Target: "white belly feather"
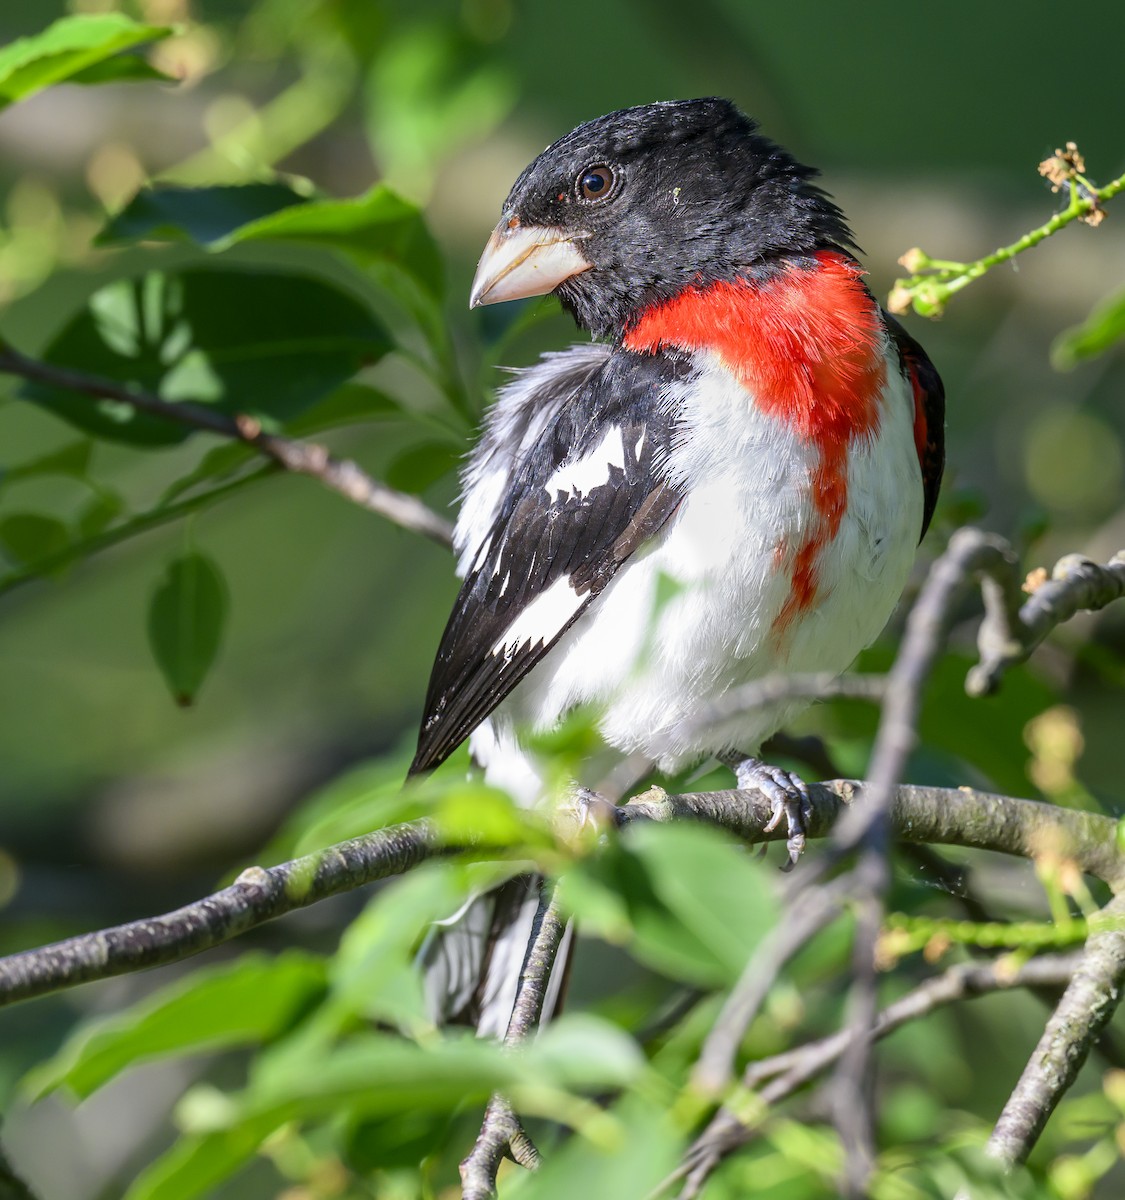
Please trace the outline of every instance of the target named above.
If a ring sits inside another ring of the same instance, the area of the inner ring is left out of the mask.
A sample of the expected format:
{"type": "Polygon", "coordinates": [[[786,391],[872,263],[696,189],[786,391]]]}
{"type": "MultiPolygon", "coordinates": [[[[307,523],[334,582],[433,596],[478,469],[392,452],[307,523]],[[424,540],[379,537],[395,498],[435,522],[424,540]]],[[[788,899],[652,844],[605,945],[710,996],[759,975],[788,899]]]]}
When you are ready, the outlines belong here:
{"type": "MultiPolygon", "coordinates": [[[[750,751],[804,705],[800,702],[747,714],[716,728],[688,733],[684,723],[733,686],[776,672],[843,671],[884,627],[908,578],[922,521],[923,496],[920,469],[913,440],[913,396],[891,349],[877,431],[851,446],[846,507],[837,534],[816,557],[818,589],[814,603],[777,628],[793,586],[788,570],[779,568],[779,548],[799,544],[817,518],[809,486],[819,453],[783,420],[762,412],[729,372],[707,353],[696,356],[701,373],[684,386],[683,443],[669,458],[670,473],[691,485],[684,501],[651,547],[630,559],[585,613],[495,713],[495,728],[482,728],[470,742],[479,759],[496,767],[489,774],[526,796],[534,776],[511,762],[513,728],[550,729],[573,705],[591,703],[602,713],[599,726],[608,743],[624,753],[639,752],[667,770],[725,749],[750,751]]],[[[465,563],[481,530],[480,505],[473,503],[471,474],[465,507],[476,528],[458,527],[465,563]]]]}

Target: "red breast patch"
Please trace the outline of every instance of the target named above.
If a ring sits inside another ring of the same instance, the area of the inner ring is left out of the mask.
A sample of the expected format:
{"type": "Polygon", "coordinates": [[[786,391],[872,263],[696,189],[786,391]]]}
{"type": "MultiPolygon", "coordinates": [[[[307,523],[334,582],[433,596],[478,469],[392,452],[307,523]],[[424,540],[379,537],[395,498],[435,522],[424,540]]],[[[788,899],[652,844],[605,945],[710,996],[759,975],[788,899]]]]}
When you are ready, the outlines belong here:
{"type": "Polygon", "coordinates": [[[815,254],[815,268],[793,263],[765,282],[743,280],[687,289],[675,298],[645,312],[622,341],[627,350],[652,353],[663,347],[713,351],[747,388],[760,408],[791,425],[798,435],[818,448],[818,461],[810,476],[810,490],[818,518],[797,546],[778,546],[779,562],[788,561],[793,591],[773,627],[779,637],[797,615],[815,601],[819,585],[817,563],[821,549],[834,539],[847,506],[847,462],[852,441],[878,432],[879,399],[885,380],[883,341],[877,306],[862,285],[862,268],[840,252],[822,251],[815,254]]]}

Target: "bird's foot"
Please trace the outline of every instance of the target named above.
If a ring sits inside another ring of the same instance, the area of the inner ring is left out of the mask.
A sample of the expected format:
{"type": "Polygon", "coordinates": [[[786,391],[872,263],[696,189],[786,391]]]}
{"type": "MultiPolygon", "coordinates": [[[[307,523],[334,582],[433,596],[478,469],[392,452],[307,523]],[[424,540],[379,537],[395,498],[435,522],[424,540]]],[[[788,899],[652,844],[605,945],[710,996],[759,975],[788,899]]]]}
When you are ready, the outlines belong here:
{"type": "Polygon", "coordinates": [[[767,796],[771,804],[771,819],[764,829],[768,833],[780,826],[783,817],[787,824],[787,839],[786,844],[789,860],[785,869],[789,870],[795,865],[806,844],[806,826],[812,815],[811,800],[807,786],[799,776],[753,757],[745,757],[730,762],[740,788],[757,789],[767,796]]]}
{"type": "Polygon", "coordinates": [[[621,819],[620,809],[611,801],[596,791],[576,784],[571,793],[571,807],[579,832],[591,828],[600,835],[620,825],[621,819]]]}

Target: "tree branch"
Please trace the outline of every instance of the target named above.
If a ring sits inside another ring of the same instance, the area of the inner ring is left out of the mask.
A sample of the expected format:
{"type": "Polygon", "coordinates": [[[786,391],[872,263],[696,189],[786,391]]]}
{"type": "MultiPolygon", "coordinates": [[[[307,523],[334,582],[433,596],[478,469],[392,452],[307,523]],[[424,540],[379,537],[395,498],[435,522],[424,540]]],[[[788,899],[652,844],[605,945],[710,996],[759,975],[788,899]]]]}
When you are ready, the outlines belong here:
{"type": "MultiPolygon", "coordinates": [[[[539,1024],[551,974],[566,930],[566,922],[560,914],[558,885],[544,882],[521,974],[516,997],[504,1040],[505,1046],[516,1046],[526,1039],[539,1024]]],[[[470,1153],[460,1164],[463,1200],[490,1200],[495,1194],[496,1179],[501,1160],[509,1153],[517,1163],[529,1169],[536,1169],[541,1158],[508,1101],[502,1095],[494,1094],[487,1106],[481,1130],[470,1153]]]]}
{"type": "MultiPolygon", "coordinates": [[[[428,859],[469,849],[475,854],[489,853],[488,845],[456,846],[445,844],[433,822],[422,820],[394,826],[270,868],[250,867],[231,886],[174,911],[0,958],[0,1007],[81,984],[183,959],[222,943],[265,922],[328,897],[410,869],[428,859]]],[[[1116,849],[1116,823],[1106,816],[972,790],[905,785],[897,789],[891,811],[892,830],[903,841],[971,847],[1033,859],[1046,844],[1067,855],[1084,871],[1116,887],[1125,886],[1125,858],[1116,849]]],[[[771,818],[771,801],[756,790],[733,790],[672,795],[653,788],[618,809],[622,825],[635,820],[702,820],[726,829],[751,844],[785,839],[785,830],[764,831],[771,818]]],[[[857,801],[863,803],[868,785],[846,780],[811,785],[810,837],[826,837],[840,813],[857,801]]]]}
{"type": "Polygon", "coordinates": [[[456,848],[444,844],[433,821],[423,820],[387,828],[269,868],[249,867],[232,885],[172,912],[90,933],[0,959],[0,1006],[56,992],[65,988],[187,958],[222,943],[262,923],[325,898],[409,870],[427,859],[455,852],[456,848]]]}
{"type": "Polygon", "coordinates": [[[249,446],[291,473],[311,476],[354,503],[410,531],[418,533],[447,548],[451,543],[451,525],[415,497],[392,488],[368,475],[354,461],[335,458],[320,444],[298,441],[264,431],[256,419],[242,414],[232,417],[209,406],[188,401],[169,402],[152,393],[92,375],[32,359],[0,343],[0,372],[96,398],[118,401],[148,415],[234,440],[249,446]]]}
{"type": "Polygon", "coordinates": [[[1117,1008],[1125,980],[1125,893],[1110,901],[1092,928],[1082,957],[1018,1082],[999,1117],[988,1144],[988,1153],[1009,1163],[1023,1162],[1034,1146],[1052,1112],[1075,1079],[1096,1039],[1117,1008]]]}
{"type": "Polygon", "coordinates": [[[1125,551],[1120,551],[1104,567],[1078,554],[1067,555],[1056,563],[1049,580],[1039,585],[1023,603],[1023,588],[1017,572],[1006,564],[990,573],[990,587],[985,589],[986,612],[978,633],[979,663],[970,671],[966,684],[967,691],[974,696],[990,694],[996,690],[1003,674],[1008,668],[1025,660],[1053,629],[1083,610],[1099,610],[1125,595],[1125,551]]]}

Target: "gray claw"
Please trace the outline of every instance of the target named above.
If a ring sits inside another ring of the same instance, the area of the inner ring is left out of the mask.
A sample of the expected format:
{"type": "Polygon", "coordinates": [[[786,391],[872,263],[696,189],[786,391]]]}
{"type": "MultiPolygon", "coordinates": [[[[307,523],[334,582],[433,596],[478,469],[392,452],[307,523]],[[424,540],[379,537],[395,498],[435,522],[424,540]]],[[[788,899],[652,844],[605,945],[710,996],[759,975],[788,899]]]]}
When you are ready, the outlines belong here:
{"type": "Polygon", "coordinates": [[[797,775],[754,758],[746,758],[734,765],[739,788],[756,788],[765,794],[771,802],[771,817],[764,832],[771,832],[781,824],[782,819],[786,819],[788,861],[785,869],[790,870],[797,862],[806,845],[806,825],[812,814],[811,798],[806,784],[797,775]]]}

